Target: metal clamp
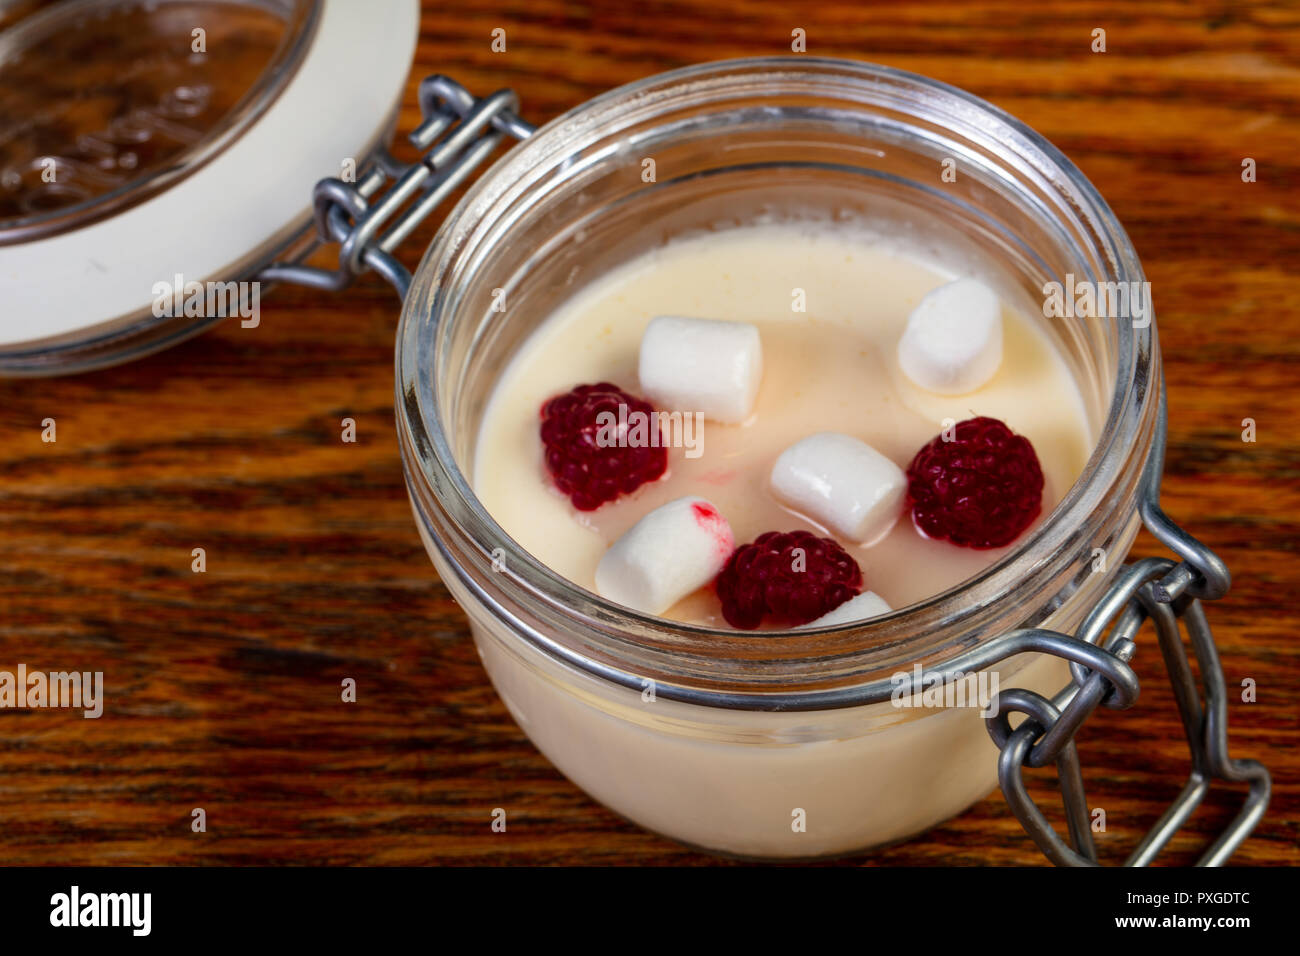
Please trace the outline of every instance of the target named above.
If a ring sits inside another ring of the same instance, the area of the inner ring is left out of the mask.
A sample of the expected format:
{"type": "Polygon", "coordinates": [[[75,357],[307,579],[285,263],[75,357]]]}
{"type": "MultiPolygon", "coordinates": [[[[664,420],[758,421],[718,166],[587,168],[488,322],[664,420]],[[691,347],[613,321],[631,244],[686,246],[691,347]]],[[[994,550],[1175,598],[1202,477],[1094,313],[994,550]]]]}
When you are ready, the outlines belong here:
{"type": "Polygon", "coordinates": [[[1007,802],[1031,837],[1054,864],[1065,866],[1098,866],[1074,736],[1098,704],[1121,710],[1134,704],[1139,680],[1128,663],[1135,649],[1135,636],[1148,618],[1154,624],[1191,753],[1192,771],[1183,791],[1125,861],[1126,866],[1147,866],[1194,812],[1215,778],[1251,784],[1239,814],[1197,861],[1199,866],[1218,866],[1225,862],[1255,827],[1267,807],[1271,792],[1271,775],[1260,762],[1229,757],[1227,735],[1226,687],[1216,647],[1200,600],[1222,597],[1231,582],[1227,567],[1213,552],[1177,526],[1161,510],[1158,503],[1166,430],[1166,413],[1162,386],[1156,434],[1144,474],[1139,512],[1149,530],[1183,560],[1147,558],[1126,566],[1074,636],[1059,634],[1069,652],[1047,650],[1070,660],[1072,681],[1051,700],[1021,688],[999,694],[999,713],[986,719],[987,730],[1000,751],[998,777],[1007,802]],[[1055,762],[1071,841],[1067,844],[1057,833],[1024,788],[1023,767],[1040,767],[1055,762]],[[1192,675],[1179,624],[1185,626],[1199,667],[1204,703],[1192,675]],[[1079,664],[1082,647],[1105,656],[1106,667],[1079,664]],[[1012,731],[1009,714],[1022,713],[1026,718],[1012,731]]]}
{"type": "Polygon", "coordinates": [[[317,183],[313,192],[316,228],[322,241],[339,243],[338,267],[330,270],[294,263],[273,263],[259,274],[264,281],[286,281],[335,292],[348,287],[360,274],[370,268],[390,282],[404,299],[409,287],[412,275],[392,254],[399,244],[487,159],[506,136],[523,140],[535,130],[515,113],[519,101],[514,91],[502,89],[484,98],[476,98],[457,82],[443,75],[432,75],[420,82],[419,99],[423,120],[407,139],[425,154],[419,162],[403,165],[381,148],[372,164],[354,183],[331,177],[317,183]],[[375,198],[386,184],[388,189],[379,199],[375,198]]]}

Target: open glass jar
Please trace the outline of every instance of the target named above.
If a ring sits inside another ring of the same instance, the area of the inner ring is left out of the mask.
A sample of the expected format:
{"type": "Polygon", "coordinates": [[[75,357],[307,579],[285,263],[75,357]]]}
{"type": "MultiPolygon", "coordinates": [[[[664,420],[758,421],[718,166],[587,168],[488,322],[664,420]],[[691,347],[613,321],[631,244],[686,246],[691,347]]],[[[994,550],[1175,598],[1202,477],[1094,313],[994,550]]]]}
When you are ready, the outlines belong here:
{"type": "MultiPolygon", "coordinates": [[[[776,219],[882,222],[1007,279],[1001,292],[1041,316],[1044,284],[1070,274],[1091,282],[1142,282],[1141,266],[1120,224],[1081,173],[1037,134],[973,96],[923,78],[871,65],[801,57],[723,62],[668,73],[610,92],[551,122],[489,171],[450,215],[413,279],[396,343],[398,424],[409,490],[423,540],[441,576],[467,612],[484,665],[518,723],[554,764],[593,796],[641,825],[692,845],[750,858],[805,858],[842,854],[910,836],[966,808],[1001,780],[1017,814],[1056,862],[1093,862],[1072,736],[1093,707],[1130,705],[1137,683],[1126,663],[1135,630],[1148,615],[1182,652],[1176,621],[1228,586],[1222,563],[1167,522],[1156,505],[1163,444],[1162,384],[1154,324],[1121,318],[1043,320],[1080,387],[1098,440],[1084,474],[1048,518],[1012,553],[960,587],[864,624],[756,635],[680,624],[632,612],[568,582],[521,549],[489,515],[471,488],[476,436],[491,387],[522,343],[559,302],[602,272],[676,236],[776,219]],[[987,720],[974,708],[898,706],[930,685],[989,668],[999,671],[1001,712],[987,720]],[[1018,785],[1020,765],[1054,762],[1061,772],[1074,847],[1065,847],[1018,785]],[[1154,560],[1121,567],[1143,517],[1188,563],[1154,560]],[[945,159],[961,170],[954,183],[939,181],[945,159]],[[641,176],[646,157],[656,161],[655,182],[641,176]],[[1010,713],[1028,715],[1013,732],[1010,713]]],[[[1235,827],[1206,858],[1215,863],[1244,837],[1267,801],[1266,772],[1233,768],[1259,782],[1235,827]]],[[[1152,857],[1191,808],[1178,806],[1132,859],[1152,857]]],[[[1201,647],[1193,632],[1210,708],[1220,707],[1201,647]]],[[[1204,716],[1188,733],[1194,747],[1210,748],[1204,716]]]]}

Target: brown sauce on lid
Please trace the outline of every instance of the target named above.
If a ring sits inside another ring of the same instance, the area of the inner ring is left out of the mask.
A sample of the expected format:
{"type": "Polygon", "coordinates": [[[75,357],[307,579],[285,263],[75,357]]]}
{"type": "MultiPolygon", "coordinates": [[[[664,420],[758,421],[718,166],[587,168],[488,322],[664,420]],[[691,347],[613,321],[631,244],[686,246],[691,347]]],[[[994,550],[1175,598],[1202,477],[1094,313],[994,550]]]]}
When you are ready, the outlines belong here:
{"type": "MultiPolygon", "coordinates": [[[[120,208],[129,193],[135,202],[165,186],[204,160],[204,142],[237,124],[254,94],[264,91],[266,74],[292,40],[290,23],[270,9],[243,3],[172,0],[168,2],[130,2],[76,11],[72,17],[49,23],[14,44],[0,35],[0,241],[82,225],[120,208]]],[[[298,15],[309,4],[297,3],[298,15]]]]}

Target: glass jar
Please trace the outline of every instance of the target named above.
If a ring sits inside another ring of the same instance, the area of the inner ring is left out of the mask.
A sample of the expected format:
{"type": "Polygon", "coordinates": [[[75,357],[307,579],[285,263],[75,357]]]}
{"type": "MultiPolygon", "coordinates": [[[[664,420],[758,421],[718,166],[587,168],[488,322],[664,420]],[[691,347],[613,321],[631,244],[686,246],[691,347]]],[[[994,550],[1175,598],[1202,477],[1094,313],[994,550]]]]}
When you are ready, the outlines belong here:
{"type": "MultiPolygon", "coordinates": [[[[651,830],[708,850],[755,858],[809,858],[850,852],[911,836],[959,812],[988,793],[997,782],[997,752],[975,707],[900,707],[898,672],[937,672],[991,657],[997,637],[1021,628],[1077,629],[1115,577],[1138,529],[1140,488],[1160,418],[1160,372],[1154,325],[1104,318],[1041,321],[1076,377],[1097,441],[1085,471],[1057,508],[1011,553],[971,580],[921,603],[859,625],[757,634],[705,629],[635,613],[570,583],[521,550],[486,511],[469,484],[480,420],[494,382],[522,342],[571,291],[620,262],[679,235],[777,219],[881,221],[1001,281],[1000,293],[1041,317],[1045,283],[1069,275],[1092,282],[1143,282],[1140,263],[1124,231],[1097,192],[1062,154],[1018,121],[961,91],[914,75],[866,64],[803,57],[714,63],[657,76],[598,97],[539,130],[482,177],[448,218],[417,272],[403,310],[396,355],[399,432],[411,501],[426,546],[443,581],[466,611],[483,664],[516,721],[555,765],[596,799],[651,830]],[[948,159],[958,175],[952,183],[940,177],[948,159]]],[[[1066,664],[1057,656],[1018,653],[984,661],[1003,689],[1018,685],[1048,696],[1070,680],[1066,664]]]]}

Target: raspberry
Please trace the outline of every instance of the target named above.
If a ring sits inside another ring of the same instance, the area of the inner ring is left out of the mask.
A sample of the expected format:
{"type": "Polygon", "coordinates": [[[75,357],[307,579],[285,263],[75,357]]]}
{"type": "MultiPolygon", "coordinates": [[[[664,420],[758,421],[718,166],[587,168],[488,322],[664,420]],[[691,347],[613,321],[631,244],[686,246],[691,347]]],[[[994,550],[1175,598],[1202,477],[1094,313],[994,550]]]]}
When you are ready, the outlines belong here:
{"type": "Polygon", "coordinates": [[[960,546],[981,549],[1000,547],[1011,542],[1032,523],[1040,512],[1044,481],[1039,461],[1030,442],[997,419],[979,416],[956,424],[952,441],[936,437],[921,449],[908,467],[908,502],[916,527],[928,537],[948,540],[960,546]]]}
{"type": "Polygon", "coordinates": [[[766,614],[790,626],[805,624],[827,613],[860,592],[863,581],[861,571],[855,560],[834,539],[818,537],[809,531],[800,530],[786,533],[768,532],[733,552],[716,583],[724,617],[734,627],[747,630],[757,628],[766,614]]]}
{"type": "Polygon", "coordinates": [[[652,406],[609,383],[579,386],[544,403],[540,412],[541,421],[540,432],[545,451],[546,465],[557,486],[580,511],[590,511],[663,475],[667,466],[667,450],[652,406]],[[599,441],[602,426],[598,418],[602,412],[612,413],[615,431],[606,433],[606,439],[616,436],[618,441],[603,446],[599,441]],[[645,416],[644,441],[635,434],[639,416],[635,413],[645,416]],[[629,440],[628,432],[633,431],[634,447],[629,440]],[[620,405],[626,406],[626,412],[620,415],[620,405]]]}

